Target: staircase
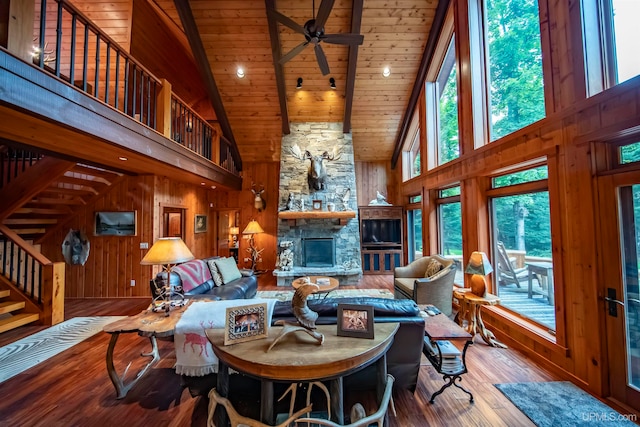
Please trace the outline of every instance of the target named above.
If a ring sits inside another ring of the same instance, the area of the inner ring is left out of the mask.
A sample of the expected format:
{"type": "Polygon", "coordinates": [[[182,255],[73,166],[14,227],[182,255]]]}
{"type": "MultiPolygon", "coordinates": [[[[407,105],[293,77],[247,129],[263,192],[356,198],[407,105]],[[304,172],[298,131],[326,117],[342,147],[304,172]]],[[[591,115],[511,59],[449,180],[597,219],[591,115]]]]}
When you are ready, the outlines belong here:
{"type": "Polygon", "coordinates": [[[0,145],[0,186],[2,194],[2,203],[0,207],[0,333],[36,321],[46,324],[55,324],[64,317],[64,263],[53,263],[39,253],[38,243],[57,230],[71,219],[80,206],[86,205],[104,194],[122,178],[122,174],[97,167],[78,163],[0,145]]]}

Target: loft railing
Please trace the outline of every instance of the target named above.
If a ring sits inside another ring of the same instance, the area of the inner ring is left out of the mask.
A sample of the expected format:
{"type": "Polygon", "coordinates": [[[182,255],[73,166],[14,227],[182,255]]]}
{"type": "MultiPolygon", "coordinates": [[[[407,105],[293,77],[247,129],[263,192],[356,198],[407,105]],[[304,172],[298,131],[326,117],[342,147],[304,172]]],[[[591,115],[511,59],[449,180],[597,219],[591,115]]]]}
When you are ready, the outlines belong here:
{"type": "Polygon", "coordinates": [[[41,158],[40,154],[31,152],[27,150],[17,149],[5,146],[0,151],[0,188],[4,187],[14,180],[22,173],[37,162],[41,158]]]}
{"type": "Polygon", "coordinates": [[[65,0],[36,0],[36,18],[39,23],[35,31],[34,41],[39,45],[33,52],[34,64],[123,113],[237,175],[240,159],[236,157],[236,151],[228,150],[227,143],[218,145],[220,133],[174,95],[164,96],[164,92],[171,91],[168,81],[157,78],[123,49],[120,45],[94,24],[70,3],[65,0]],[[171,112],[170,117],[164,117],[167,111],[171,112]],[[225,159],[224,164],[219,161],[225,159]]]}
{"type": "Polygon", "coordinates": [[[34,247],[4,225],[0,225],[0,274],[13,286],[19,290],[22,295],[28,298],[30,310],[39,312],[44,325],[51,325],[59,323],[64,320],[64,299],[65,267],[63,262],[52,262],[34,249],[34,247]]]}

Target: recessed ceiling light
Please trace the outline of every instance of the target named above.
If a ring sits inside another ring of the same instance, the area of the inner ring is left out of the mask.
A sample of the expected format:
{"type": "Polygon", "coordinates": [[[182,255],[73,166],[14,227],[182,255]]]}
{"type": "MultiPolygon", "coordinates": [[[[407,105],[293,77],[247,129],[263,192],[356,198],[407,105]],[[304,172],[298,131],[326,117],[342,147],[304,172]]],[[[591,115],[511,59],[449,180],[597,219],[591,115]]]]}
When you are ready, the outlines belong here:
{"type": "Polygon", "coordinates": [[[391,72],[389,67],[386,67],[384,68],[382,73],[383,77],[389,77],[391,72]]]}
{"type": "Polygon", "coordinates": [[[128,158],[121,156],[117,158],[122,161],[127,161],[128,159],[128,158]]]}
{"type": "Polygon", "coordinates": [[[204,186],[207,184],[205,182],[201,182],[201,185],[204,186]]]}
{"type": "Polygon", "coordinates": [[[211,186],[212,189],[216,189],[216,186],[214,185],[211,186]]]}
{"type": "Polygon", "coordinates": [[[236,73],[238,78],[243,78],[245,77],[245,73],[242,67],[238,67],[236,73]]]}

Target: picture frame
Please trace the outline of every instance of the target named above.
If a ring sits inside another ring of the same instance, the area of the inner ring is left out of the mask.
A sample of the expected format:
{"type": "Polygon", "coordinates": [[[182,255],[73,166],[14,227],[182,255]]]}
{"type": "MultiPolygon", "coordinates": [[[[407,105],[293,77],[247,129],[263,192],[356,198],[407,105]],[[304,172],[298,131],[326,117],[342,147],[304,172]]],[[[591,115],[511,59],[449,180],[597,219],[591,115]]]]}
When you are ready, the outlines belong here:
{"type": "Polygon", "coordinates": [[[337,311],[337,336],[343,336],[370,339],[374,339],[374,311],[373,306],[367,305],[343,304],[338,304],[337,311]]]}
{"type": "Polygon", "coordinates": [[[322,210],[322,200],[321,200],[316,199],[312,200],[312,209],[315,210],[322,210]]]}
{"type": "Polygon", "coordinates": [[[267,311],[267,302],[257,304],[233,307],[226,308],[225,323],[225,330],[224,345],[229,345],[264,338],[268,337],[267,311]]]}
{"type": "Polygon", "coordinates": [[[94,226],[94,236],[133,236],[137,235],[137,211],[99,211],[95,212],[94,226]]]}
{"type": "Polygon", "coordinates": [[[208,226],[208,219],[207,215],[201,214],[196,214],[194,220],[194,233],[202,233],[207,232],[208,226]]]}

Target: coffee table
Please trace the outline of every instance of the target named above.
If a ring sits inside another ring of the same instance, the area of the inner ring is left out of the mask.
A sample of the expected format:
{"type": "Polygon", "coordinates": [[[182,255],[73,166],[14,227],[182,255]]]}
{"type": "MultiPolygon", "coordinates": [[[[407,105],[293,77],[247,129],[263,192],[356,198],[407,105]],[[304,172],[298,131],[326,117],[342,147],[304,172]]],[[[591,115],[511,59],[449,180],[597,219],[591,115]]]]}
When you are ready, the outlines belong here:
{"type": "MultiPolygon", "coordinates": [[[[316,330],[324,335],[325,339],[322,345],[305,334],[287,336],[267,353],[267,349],[280,332],[280,327],[270,327],[268,338],[224,346],[224,329],[207,329],[205,332],[219,361],[219,365],[216,390],[220,396],[227,397],[229,392],[229,368],[257,379],[261,380],[261,422],[272,425],[274,421],[273,405],[274,401],[273,390],[273,382],[295,383],[299,382],[330,381],[331,409],[331,420],[344,425],[343,388],[343,377],[356,372],[376,362],[378,380],[376,389],[378,400],[382,399],[386,382],[386,353],[391,345],[399,323],[374,323],[375,339],[368,339],[337,336],[337,325],[319,325],[316,330]]],[[[226,426],[229,418],[220,404],[215,411],[215,426],[226,426]]]]}
{"type": "Polygon", "coordinates": [[[311,282],[306,282],[303,278],[299,278],[292,281],[292,288],[297,289],[301,286],[308,283],[315,284],[319,287],[319,291],[314,294],[315,298],[319,298],[321,294],[324,294],[324,299],[333,290],[339,287],[339,281],[333,277],[315,276],[308,276],[311,282]],[[322,285],[318,285],[317,282],[318,279],[328,279],[329,284],[322,285]]]}

